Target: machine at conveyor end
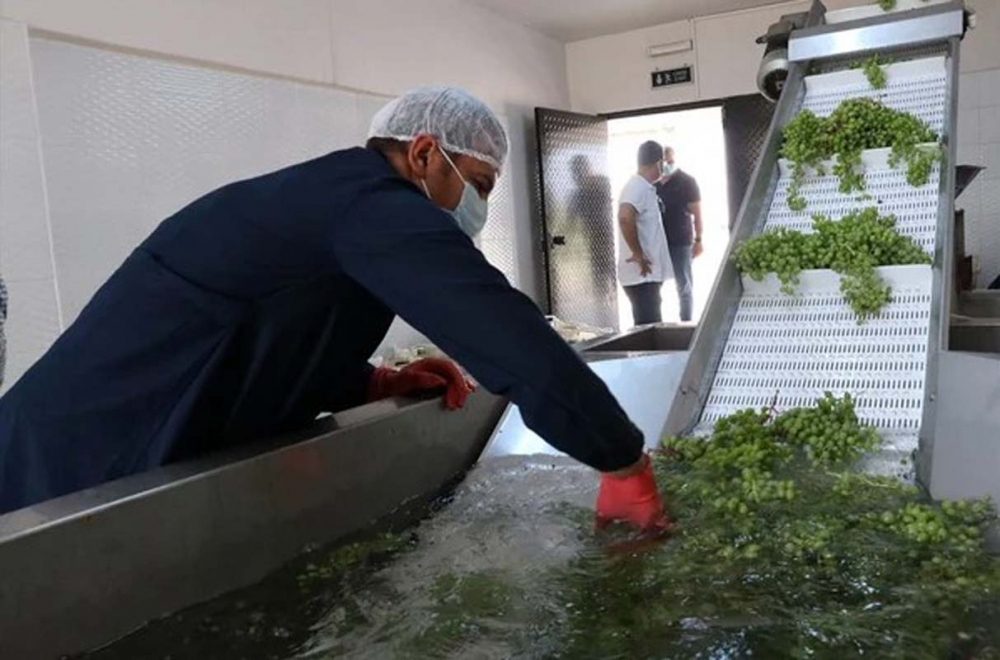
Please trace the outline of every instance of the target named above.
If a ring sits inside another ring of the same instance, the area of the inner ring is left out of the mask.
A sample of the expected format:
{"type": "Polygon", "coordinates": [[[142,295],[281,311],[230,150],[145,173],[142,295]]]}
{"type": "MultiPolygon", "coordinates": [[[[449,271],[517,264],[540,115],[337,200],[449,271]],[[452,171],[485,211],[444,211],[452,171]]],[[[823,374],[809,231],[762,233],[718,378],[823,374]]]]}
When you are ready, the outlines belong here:
{"type": "MultiPolygon", "coordinates": [[[[896,44],[906,45],[906,33],[911,30],[911,26],[898,25],[894,26],[886,23],[898,18],[899,22],[913,19],[904,15],[911,10],[937,4],[948,4],[951,0],[899,0],[896,11],[884,12],[878,5],[874,4],[828,13],[823,10],[825,26],[807,26],[811,12],[805,12],[782,15],[779,20],[769,27],[767,33],[757,38],[756,42],[765,46],[764,54],[757,74],[757,88],[764,97],[773,102],[777,102],[782,94],[792,61],[800,58],[790,56],[789,46],[792,33],[810,27],[826,30],[826,34],[834,34],[828,29],[832,25],[858,23],[862,21],[881,22],[900,39],[896,44]]],[[[883,37],[875,37],[866,44],[864,40],[854,42],[857,51],[876,52],[889,46],[891,42],[883,37]]],[[[959,3],[962,36],[977,25],[975,10],[967,9],[959,3]]],[[[822,6],[818,1],[814,5],[822,6]]]]}
{"type": "Polygon", "coordinates": [[[783,15],[779,21],[770,26],[767,33],[757,38],[757,44],[766,44],[764,55],[757,76],[757,86],[762,95],[773,102],[777,102],[781,95],[789,70],[788,48],[790,36],[793,30],[805,27],[808,16],[807,12],[783,15]]]}

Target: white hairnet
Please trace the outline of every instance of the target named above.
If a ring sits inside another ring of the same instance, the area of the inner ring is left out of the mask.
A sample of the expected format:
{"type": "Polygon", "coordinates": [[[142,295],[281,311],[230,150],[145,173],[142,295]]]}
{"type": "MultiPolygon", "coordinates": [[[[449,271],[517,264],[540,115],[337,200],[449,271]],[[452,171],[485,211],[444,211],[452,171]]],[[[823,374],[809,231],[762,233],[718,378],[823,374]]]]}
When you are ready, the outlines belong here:
{"type": "Polygon", "coordinates": [[[368,134],[368,138],[388,138],[407,142],[422,134],[434,135],[446,151],[474,157],[501,170],[508,151],[507,136],[498,118],[485,104],[463,90],[453,87],[424,87],[409,91],[382,107],[373,118],[368,134]]]}

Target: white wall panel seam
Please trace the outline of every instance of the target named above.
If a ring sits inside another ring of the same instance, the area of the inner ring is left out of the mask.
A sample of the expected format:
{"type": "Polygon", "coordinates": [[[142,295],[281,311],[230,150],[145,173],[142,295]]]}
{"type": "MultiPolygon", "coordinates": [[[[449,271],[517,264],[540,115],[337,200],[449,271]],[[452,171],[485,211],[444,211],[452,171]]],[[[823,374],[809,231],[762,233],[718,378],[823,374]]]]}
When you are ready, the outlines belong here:
{"type": "Polygon", "coordinates": [[[24,37],[28,46],[28,79],[32,109],[36,132],[36,142],[41,172],[42,201],[49,247],[49,253],[53,274],[52,278],[55,295],[58,325],[60,334],[65,330],[65,321],[61,296],[59,272],[55,254],[55,247],[49,200],[44,151],[42,143],[41,128],[35,85],[34,67],[29,30],[24,25],[24,37]]]}

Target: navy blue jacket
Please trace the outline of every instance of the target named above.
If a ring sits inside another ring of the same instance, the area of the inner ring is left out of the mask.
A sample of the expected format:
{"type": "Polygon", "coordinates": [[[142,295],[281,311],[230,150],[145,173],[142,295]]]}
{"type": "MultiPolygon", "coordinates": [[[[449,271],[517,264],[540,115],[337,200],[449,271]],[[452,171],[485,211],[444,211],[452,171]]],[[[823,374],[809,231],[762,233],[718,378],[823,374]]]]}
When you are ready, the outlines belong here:
{"type": "Polygon", "coordinates": [[[462,364],[484,386],[517,402],[528,425],[554,446],[595,468],[611,471],[638,459],[643,438],[602,382],[548,326],[538,308],[491,267],[466,235],[416,187],[399,177],[379,153],[358,148],[338,152],[211,192],[163,222],[122,264],[46,354],[0,400],[0,511],[5,511],[204,452],[301,428],[323,411],[335,411],[363,403],[371,356],[397,313],[462,364]]]}

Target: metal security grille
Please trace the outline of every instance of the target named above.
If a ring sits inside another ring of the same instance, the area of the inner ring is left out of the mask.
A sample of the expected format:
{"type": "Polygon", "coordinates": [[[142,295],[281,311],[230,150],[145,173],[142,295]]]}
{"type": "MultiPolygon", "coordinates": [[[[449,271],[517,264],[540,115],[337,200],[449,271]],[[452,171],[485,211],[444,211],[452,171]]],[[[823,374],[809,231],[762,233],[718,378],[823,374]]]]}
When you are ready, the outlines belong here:
{"type": "Polygon", "coordinates": [[[741,204],[757,161],[766,143],[768,131],[774,111],[774,105],[761,95],[755,94],[730,98],[723,100],[723,124],[725,136],[728,180],[728,191],[730,215],[729,228],[735,224],[741,204]]]}
{"type": "Polygon", "coordinates": [[[610,182],[608,171],[607,124],[605,120],[592,116],[538,108],[536,114],[539,197],[542,219],[542,235],[548,282],[548,296],[551,312],[563,320],[608,328],[618,328],[615,247],[615,233],[610,182]]]}

